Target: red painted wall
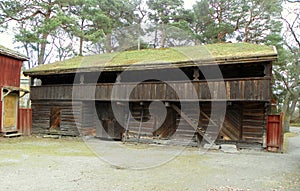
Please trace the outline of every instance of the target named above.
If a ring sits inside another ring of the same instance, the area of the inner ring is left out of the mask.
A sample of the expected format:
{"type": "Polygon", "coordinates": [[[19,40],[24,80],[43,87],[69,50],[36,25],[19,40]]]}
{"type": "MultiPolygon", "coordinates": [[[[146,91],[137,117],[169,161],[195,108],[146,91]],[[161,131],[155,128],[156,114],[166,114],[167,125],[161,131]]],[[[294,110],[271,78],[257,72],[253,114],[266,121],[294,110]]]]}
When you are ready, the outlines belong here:
{"type": "Polygon", "coordinates": [[[3,86],[8,86],[19,87],[20,85],[20,75],[21,69],[23,62],[19,60],[12,58],[6,56],[0,55],[0,87],[3,86]]]}
{"type": "Polygon", "coordinates": [[[0,85],[0,131],[1,133],[2,125],[2,90],[1,92],[2,88],[0,85]]]}
{"type": "Polygon", "coordinates": [[[5,86],[20,87],[20,74],[23,61],[18,60],[4,55],[0,55],[0,129],[1,131],[2,121],[2,103],[1,99],[2,97],[2,87],[5,86]]]}

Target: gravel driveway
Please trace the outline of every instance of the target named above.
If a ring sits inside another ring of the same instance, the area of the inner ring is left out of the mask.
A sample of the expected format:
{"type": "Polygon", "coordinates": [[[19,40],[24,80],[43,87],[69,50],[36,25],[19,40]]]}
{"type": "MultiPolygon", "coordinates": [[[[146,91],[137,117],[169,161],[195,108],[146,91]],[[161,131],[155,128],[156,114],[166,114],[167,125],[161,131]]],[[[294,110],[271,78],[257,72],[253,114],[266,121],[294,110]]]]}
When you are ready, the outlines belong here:
{"type": "Polygon", "coordinates": [[[57,191],[63,190],[70,191],[84,190],[88,191],[107,190],[160,190],[181,190],[242,191],[246,190],[257,191],[277,190],[288,191],[299,191],[300,185],[300,128],[291,128],[297,136],[288,138],[289,148],[287,153],[282,154],[248,150],[244,150],[234,153],[224,153],[220,151],[212,151],[206,152],[197,148],[187,148],[183,150],[183,147],[139,144],[126,144],[90,139],[88,145],[79,139],[72,138],[54,139],[36,138],[38,137],[8,139],[0,138],[0,190],[27,191],[57,191]]]}

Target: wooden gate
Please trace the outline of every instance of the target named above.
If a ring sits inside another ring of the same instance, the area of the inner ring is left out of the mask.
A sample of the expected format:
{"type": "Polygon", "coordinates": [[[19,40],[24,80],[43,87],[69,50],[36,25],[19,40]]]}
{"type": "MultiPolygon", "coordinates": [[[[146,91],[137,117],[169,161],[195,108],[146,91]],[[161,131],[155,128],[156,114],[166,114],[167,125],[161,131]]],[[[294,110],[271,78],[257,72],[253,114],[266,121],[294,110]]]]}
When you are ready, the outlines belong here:
{"type": "Polygon", "coordinates": [[[27,136],[31,135],[32,129],[32,109],[28,108],[21,108],[19,109],[18,126],[19,132],[23,133],[22,134],[22,135],[27,136]]]}
{"type": "Polygon", "coordinates": [[[268,115],[267,124],[267,150],[273,152],[280,152],[282,151],[283,141],[283,114],[279,114],[281,115],[268,115]]]}

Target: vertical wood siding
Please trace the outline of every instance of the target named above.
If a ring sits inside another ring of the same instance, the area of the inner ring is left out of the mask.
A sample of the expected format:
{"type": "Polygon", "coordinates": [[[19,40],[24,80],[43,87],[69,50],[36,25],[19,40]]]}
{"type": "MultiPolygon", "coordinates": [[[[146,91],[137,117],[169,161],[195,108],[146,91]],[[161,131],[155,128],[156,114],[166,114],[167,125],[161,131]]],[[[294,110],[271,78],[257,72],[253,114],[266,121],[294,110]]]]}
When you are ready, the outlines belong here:
{"type": "Polygon", "coordinates": [[[22,64],[23,62],[6,56],[0,55],[0,86],[8,86],[19,87],[20,85],[20,75],[22,64]]]}

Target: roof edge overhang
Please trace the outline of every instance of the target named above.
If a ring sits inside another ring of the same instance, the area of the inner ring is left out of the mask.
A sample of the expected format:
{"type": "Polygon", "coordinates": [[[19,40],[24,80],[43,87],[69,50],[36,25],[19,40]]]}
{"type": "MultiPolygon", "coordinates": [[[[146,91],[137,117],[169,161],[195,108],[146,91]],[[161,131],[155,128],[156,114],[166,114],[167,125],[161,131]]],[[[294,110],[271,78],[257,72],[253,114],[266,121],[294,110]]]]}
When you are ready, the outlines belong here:
{"type": "Polygon", "coordinates": [[[53,75],[60,74],[84,73],[89,72],[118,72],[128,70],[140,70],[163,69],[178,68],[189,67],[193,67],[211,66],[215,65],[238,64],[248,63],[267,62],[272,62],[277,60],[277,53],[275,52],[274,54],[264,55],[258,55],[243,57],[217,58],[213,59],[201,60],[194,60],[175,62],[154,63],[150,63],[144,64],[145,63],[130,65],[121,65],[92,67],[85,67],[65,69],[53,69],[49,70],[31,71],[25,71],[22,73],[26,76],[34,77],[35,76],[53,75]]]}
{"type": "Polygon", "coordinates": [[[29,59],[27,56],[15,53],[10,52],[2,49],[0,49],[0,54],[5,55],[5,56],[17,59],[21,61],[28,61],[29,59]]]}
{"type": "Polygon", "coordinates": [[[5,90],[12,92],[16,91],[19,92],[29,93],[30,91],[19,87],[7,86],[3,86],[2,89],[2,91],[5,90]]]}

